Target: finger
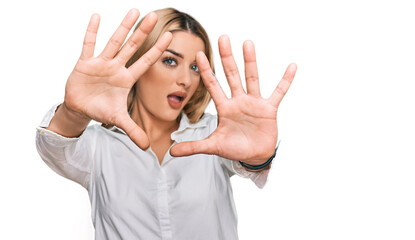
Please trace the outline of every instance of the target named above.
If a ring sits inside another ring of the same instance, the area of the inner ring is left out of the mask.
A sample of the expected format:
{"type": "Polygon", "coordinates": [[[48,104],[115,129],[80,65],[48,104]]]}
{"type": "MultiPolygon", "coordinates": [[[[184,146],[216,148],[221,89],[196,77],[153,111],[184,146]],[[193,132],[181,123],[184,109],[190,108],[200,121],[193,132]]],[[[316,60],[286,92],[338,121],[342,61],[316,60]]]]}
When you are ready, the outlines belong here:
{"type": "Polygon", "coordinates": [[[241,82],[239,72],[235,61],[233,57],[231,46],[229,38],[225,35],[224,35],[219,38],[219,51],[221,58],[222,64],[228,83],[229,84],[232,96],[243,94],[244,92],[241,82]]]}
{"type": "Polygon", "coordinates": [[[165,32],[159,39],[154,46],[141,57],[131,66],[128,68],[131,73],[134,77],[135,81],[139,79],[144,72],[148,70],[148,68],[152,66],[160,57],[165,50],[166,50],[170,43],[172,39],[172,34],[169,32],[165,32]]]}
{"type": "Polygon", "coordinates": [[[96,38],[99,25],[100,21],[100,16],[97,14],[93,14],[90,19],[84,39],[82,52],[81,55],[81,59],[85,59],[92,58],[94,54],[94,51],[96,42],[96,38]]]}
{"type": "Polygon", "coordinates": [[[136,9],[131,9],[127,14],[118,28],[114,33],[101,54],[101,57],[105,59],[113,59],[121,47],[124,42],[126,37],[131,29],[133,27],[139,16],[139,11],[136,9]]]}
{"type": "Polygon", "coordinates": [[[138,49],[140,47],[154,27],[157,22],[157,16],[158,15],[153,12],[151,12],[145,17],[143,21],[133,34],[131,36],[116,56],[124,66],[126,62],[127,62],[138,49]]]}
{"type": "Polygon", "coordinates": [[[204,84],[211,96],[216,105],[220,104],[228,98],[226,96],[219,84],[211,68],[208,60],[206,56],[203,52],[198,52],[196,56],[196,59],[199,70],[204,84]]]}
{"type": "Polygon", "coordinates": [[[252,41],[245,41],[243,47],[244,58],[245,66],[245,73],[247,92],[248,94],[259,97],[261,96],[260,91],[258,73],[257,67],[256,56],[254,45],[252,41]]]}
{"type": "Polygon", "coordinates": [[[295,63],[291,63],[287,68],[282,79],[281,80],[278,84],[273,93],[269,99],[269,100],[273,106],[278,107],[281,101],[285,95],[289,88],[294,78],[297,69],[297,65],[295,63]]]}
{"type": "Polygon", "coordinates": [[[195,141],[183,142],[175,144],[170,150],[171,157],[172,156],[176,157],[187,156],[197,154],[217,154],[217,148],[213,142],[209,139],[204,139],[206,140],[195,141]]]}
{"type": "Polygon", "coordinates": [[[139,147],[144,150],[148,148],[150,143],[148,138],[145,132],[132,120],[130,116],[126,113],[118,118],[116,121],[115,125],[119,127],[126,132],[126,133],[133,142],[139,147]]]}

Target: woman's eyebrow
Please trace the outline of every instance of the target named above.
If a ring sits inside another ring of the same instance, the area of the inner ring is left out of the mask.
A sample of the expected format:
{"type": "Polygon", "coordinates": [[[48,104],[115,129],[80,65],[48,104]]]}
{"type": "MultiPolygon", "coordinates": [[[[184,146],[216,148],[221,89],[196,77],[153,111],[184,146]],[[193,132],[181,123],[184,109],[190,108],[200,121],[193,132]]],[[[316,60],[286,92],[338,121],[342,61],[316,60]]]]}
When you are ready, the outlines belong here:
{"type": "Polygon", "coordinates": [[[172,50],[168,49],[164,50],[168,52],[169,52],[181,58],[184,58],[183,55],[172,50]]]}

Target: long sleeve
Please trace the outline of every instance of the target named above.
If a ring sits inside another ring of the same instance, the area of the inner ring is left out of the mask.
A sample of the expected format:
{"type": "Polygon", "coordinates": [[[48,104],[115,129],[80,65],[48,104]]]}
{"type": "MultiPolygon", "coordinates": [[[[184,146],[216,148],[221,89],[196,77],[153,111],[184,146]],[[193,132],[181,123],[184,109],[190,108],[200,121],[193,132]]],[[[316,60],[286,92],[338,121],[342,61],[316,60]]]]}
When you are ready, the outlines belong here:
{"type": "Polygon", "coordinates": [[[45,163],[53,170],[60,175],[76,182],[88,189],[90,175],[92,170],[93,143],[91,134],[86,129],[79,138],[68,138],[46,129],[54,115],[56,110],[59,105],[58,104],[48,111],[37,130],[36,135],[36,146],[39,154],[45,163]]]}

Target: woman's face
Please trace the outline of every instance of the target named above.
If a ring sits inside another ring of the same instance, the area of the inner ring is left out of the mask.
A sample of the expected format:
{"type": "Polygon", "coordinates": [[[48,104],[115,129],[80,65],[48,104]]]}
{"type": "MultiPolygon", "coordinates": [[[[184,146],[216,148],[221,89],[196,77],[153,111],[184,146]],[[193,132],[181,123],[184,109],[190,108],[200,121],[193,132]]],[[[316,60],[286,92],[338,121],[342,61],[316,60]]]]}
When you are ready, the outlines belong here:
{"type": "Polygon", "coordinates": [[[194,93],[198,86],[201,77],[196,62],[196,53],[200,51],[204,51],[205,47],[201,38],[188,32],[183,31],[173,32],[173,37],[169,46],[156,63],[150,67],[148,71],[138,80],[137,87],[137,96],[139,103],[145,111],[162,121],[172,121],[176,120],[182,110],[194,93]]]}

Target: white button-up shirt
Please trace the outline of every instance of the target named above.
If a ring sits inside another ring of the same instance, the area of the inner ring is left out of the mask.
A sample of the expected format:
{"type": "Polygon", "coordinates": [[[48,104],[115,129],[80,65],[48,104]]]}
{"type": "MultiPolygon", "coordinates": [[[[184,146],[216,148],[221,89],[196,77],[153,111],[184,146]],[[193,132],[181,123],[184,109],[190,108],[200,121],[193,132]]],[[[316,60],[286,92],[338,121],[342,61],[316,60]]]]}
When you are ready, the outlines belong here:
{"type": "MultiPolygon", "coordinates": [[[[116,127],[109,129],[96,125],[89,126],[79,138],[66,138],[44,128],[48,126],[56,110],[57,104],[47,114],[37,129],[36,143],[39,154],[49,167],[59,174],[80,184],[88,190],[91,206],[96,239],[142,239],[146,240],[159,239],[167,240],[172,239],[184,240],[191,239],[204,239],[208,240],[221,239],[231,240],[238,239],[237,230],[237,216],[233,198],[230,177],[235,174],[252,179],[257,186],[262,188],[266,181],[269,170],[254,172],[246,171],[238,162],[229,160],[213,155],[200,154],[184,157],[172,157],[168,150],[161,165],[151,148],[144,151],[136,146],[122,130],[116,127]]],[[[216,129],[218,117],[205,113],[201,120],[194,124],[190,124],[186,115],[182,114],[179,129],[171,134],[171,138],[175,143],[186,141],[204,139],[216,129]]]]}

